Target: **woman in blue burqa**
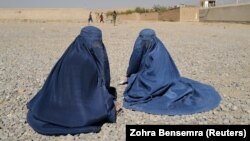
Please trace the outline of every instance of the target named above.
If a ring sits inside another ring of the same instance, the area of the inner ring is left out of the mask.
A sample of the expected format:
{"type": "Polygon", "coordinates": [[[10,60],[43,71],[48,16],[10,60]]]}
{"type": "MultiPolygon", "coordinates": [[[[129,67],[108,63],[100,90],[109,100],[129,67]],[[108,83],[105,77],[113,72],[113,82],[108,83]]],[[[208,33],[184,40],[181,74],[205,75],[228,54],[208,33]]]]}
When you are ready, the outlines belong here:
{"type": "Polygon", "coordinates": [[[155,32],[151,29],[143,29],[140,33],[135,43],[133,51],[130,59],[129,66],[127,70],[127,86],[124,93],[124,107],[132,110],[146,112],[146,113],[168,115],[176,115],[191,114],[199,112],[204,112],[212,109],[218,106],[220,102],[221,98],[214,88],[208,85],[189,79],[180,76],[180,74],[175,64],[167,50],[163,44],[156,36],[155,32]]]}
{"type": "Polygon", "coordinates": [[[27,120],[30,126],[39,133],[49,135],[72,134],[95,132],[100,131],[101,126],[106,122],[116,122],[116,109],[114,104],[115,96],[115,89],[110,87],[110,72],[108,59],[105,47],[102,41],[102,34],[100,29],[92,26],[89,26],[82,29],[80,33],[58,61],[51,71],[41,90],[37,94],[27,105],[28,109],[27,120]]]}

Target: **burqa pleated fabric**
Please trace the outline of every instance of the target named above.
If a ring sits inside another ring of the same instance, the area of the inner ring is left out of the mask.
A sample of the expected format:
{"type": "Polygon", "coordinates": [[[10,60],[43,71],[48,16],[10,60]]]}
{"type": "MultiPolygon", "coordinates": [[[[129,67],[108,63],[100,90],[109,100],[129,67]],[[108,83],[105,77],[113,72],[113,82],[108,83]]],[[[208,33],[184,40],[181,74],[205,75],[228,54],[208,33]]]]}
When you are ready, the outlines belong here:
{"type": "Polygon", "coordinates": [[[130,59],[129,66],[127,70],[128,84],[125,90],[124,95],[124,102],[123,107],[134,110],[153,114],[170,115],[176,115],[191,114],[199,112],[204,112],[212,109],[218,106],[220,102],[221,98],[217,92],[212,86],[208,85],[189,79],[180,76],[179,72],[175,64],[167,50],[161,41],[156,37],[155,32],[151,29],[143,29],[140,33],[135,43],[133,51],[130,59]]]}
{"type": "Polygon", "coordinates": [[[116,113],[114,104],[115,96],[115,90],[110,88],[110,74],[108,58],[102,39],[102,34],[100,29],[92,26],[89,26],[82,29],[80,33],[58,61],[51,71],[45,83],[42,88],[32,100],[27,105],[29,111],[27,115],[27,121],[32,128],[39,133],[49,135],[73,134],[93,132],[97,132],[100,131],[102,125],[106,122],[116,122],[116,113]],[[112,90],[112,94],[109,90],[112,90]]]}

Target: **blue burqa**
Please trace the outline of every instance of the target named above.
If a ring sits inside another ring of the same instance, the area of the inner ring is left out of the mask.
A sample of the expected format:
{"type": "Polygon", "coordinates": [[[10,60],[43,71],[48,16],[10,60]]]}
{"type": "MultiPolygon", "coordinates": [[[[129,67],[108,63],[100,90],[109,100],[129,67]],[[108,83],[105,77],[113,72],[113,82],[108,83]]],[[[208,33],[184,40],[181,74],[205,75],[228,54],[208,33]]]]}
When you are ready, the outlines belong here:
{"type": "Polygon", "coordinates": [[[27,117],[27,121],[32,128],[39,133],[49,135],[73,134],[93,132],[98,132],[103,124],[106,122],[116,122],[116,113],[114,104],[115,96],[115,89],[110,87],[110,74],[108,58],[102,39],[102,34],[100,29],[92,26],[89,26],[82,29],[80,33],[52,69],[45,83],[42,88],[32,100],[27,105],[29,111],[27,117]]]}
{"type": "Polygon", "coordinates": [[[177,115],[190,114],[207,111],[212,109],[218,106],[220,102],[221,98],[214,88],[209,85],[203,84],[199,82],[189,79],[181,77],[177,68],[175,64],[167,50],[163,44],[156,36],[154,31],[150,29],[143,29],[140,33],[135,43],[133,51],[130,59],[129,66],[127,70],[128,84],[125,90],[124,95],[124,107],[130,109],[137,111],[140,111],[153,114],[172,115],[177,115]]]}

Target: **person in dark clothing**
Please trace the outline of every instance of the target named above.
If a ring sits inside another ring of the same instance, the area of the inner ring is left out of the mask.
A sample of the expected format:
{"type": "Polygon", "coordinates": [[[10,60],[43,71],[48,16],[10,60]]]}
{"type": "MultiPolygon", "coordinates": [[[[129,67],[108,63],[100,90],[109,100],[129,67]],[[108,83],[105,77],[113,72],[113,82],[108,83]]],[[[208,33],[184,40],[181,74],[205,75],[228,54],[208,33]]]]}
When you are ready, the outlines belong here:
{"type": "Polygon", "coordinates": [[[181,77],[179,72],[172,58],[162,42],[156,36],[154,30],[150,29],[143,29],[140,33],[135,43],[134,47],[129,63],[126,76],[128,80],[121,83],[123,84],[128,83],[126,88],[124,92],[124,100],[123,107],[133,110],[138,111],[144,112],[152,114],[169,115],[178,115],[191,114],[195,113],[208,111],[215,108],[220,104],[221,98],[219,94],[212,86],[195,81],[187,78],[181,77]]]}
{"type": "Polygon", "coordinates": [[[115,88],[110,87],[110,71],[108,58],[106,50],[102,40],[102,34],[100,29],[92,26],[87,26],[82,29],[80,33],[64,53],[55,65],[48,76],[48,77],[40,91],[28,102],[27,106],[28,110],[27,119],[28,123],[36,132],[47,135],[56,135],[75,134],[93,132],[99,132],[103,124],[107,122],[113,123],[116,122],[117,109],[114,103],[116,97],[116,92],[115,88]]]}
{"type": "Polygon", "coordinates": [[[112,20],[115,27],[116,23],[117,15],[116,11],[113,11],[112,18],[113,16],[113,20],[112,20]]]}
{"type": "Polygon", "coordinates": [[[104,23],[104,18],[103,13],[101,13],[100,18],[100,23],[104,23]]]}
{"type": "Polygon", "coordinates": [[[92,12],[89,13],[88,23],[89,25],[91,21],[93,24],[92,12]]]}

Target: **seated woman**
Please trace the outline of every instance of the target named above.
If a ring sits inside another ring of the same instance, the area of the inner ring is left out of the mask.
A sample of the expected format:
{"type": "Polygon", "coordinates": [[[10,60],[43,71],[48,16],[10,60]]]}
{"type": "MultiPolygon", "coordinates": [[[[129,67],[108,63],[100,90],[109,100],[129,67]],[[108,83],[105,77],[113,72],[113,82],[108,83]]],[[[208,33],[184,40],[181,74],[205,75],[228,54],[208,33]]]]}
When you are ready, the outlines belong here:
{"type": "MultiPolygon", "coordinates": [[[[170,55],[163,44],[156,36],[154,31],[150,29],[145,29],[140,32],[140,34],[135,43],[132,55],[131,56],[128,69],[127,70],[127,81],[128,85],[124,93],[124,107],[133,110],[140,111],[153,114],[172,115],[192,114],[194,113],[207,111],[212,109],[218,106],[220,102],[221,98],[214,88],[210,86],[196,81],[181,77],[175,64],[170,55]]],[[[123,84],[126,82],[122,82],[123,84]]]]}
{"type": "Polygon", "coordinates": [[[51,71],[45,83],[42,88],[32,100],[27,105],[28,109],[27,120],[30,126],[39,133],[49,135],[72,134],[94,132],[98,132],[103,124],[106,122],[116,122],[116,109],[114,104],[115,96],[115,89],[110,87],[110,74],[108,58],[102,39],[102,34],[100,29],[92,26],[89,26],[82,29],[80,34],[68,48],[51,71]]]}

